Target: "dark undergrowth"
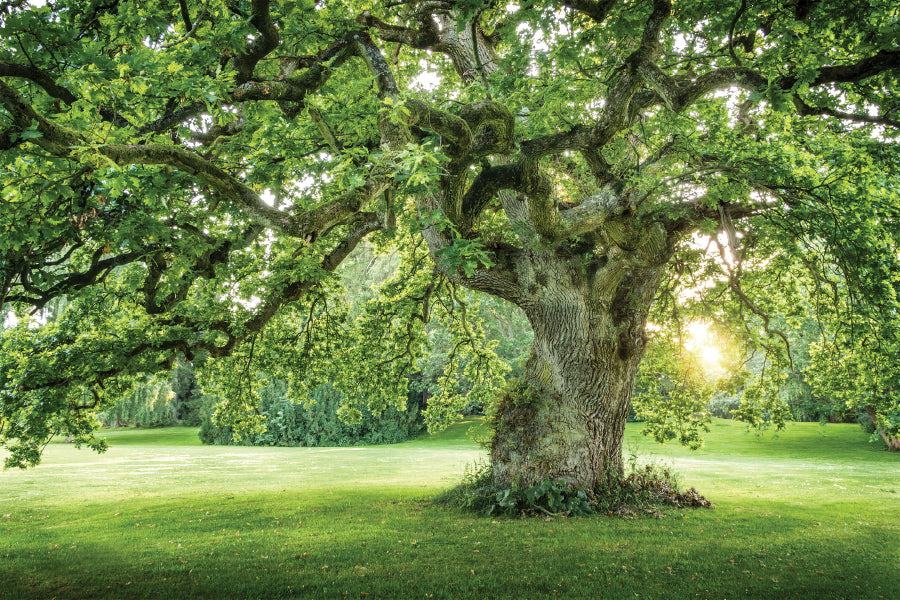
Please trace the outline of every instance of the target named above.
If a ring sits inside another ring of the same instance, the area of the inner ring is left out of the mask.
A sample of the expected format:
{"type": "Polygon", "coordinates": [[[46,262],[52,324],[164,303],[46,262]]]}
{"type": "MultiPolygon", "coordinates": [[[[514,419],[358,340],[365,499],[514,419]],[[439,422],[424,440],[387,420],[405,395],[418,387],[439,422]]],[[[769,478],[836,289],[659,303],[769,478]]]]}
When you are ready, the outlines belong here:
{"type": "Polygon", "coordinates": [[[501,488],[494,485],[490,463],[481,462],[468,467],[461,483],[436,497],[435,502],[485,515],[503,515],[508,517],[613,515],[624,518],[635,518],[641,516],[663,517],[665,508],[714,508],[713,504],[693,488],[679,492],[676,479],[669,470],[652,464],[638,465],[633,461],[625,475],[614,471],[606,473],[596,490],[578,490],[561,480],[545,480],[535,485],[513,485],[501,488]]]}

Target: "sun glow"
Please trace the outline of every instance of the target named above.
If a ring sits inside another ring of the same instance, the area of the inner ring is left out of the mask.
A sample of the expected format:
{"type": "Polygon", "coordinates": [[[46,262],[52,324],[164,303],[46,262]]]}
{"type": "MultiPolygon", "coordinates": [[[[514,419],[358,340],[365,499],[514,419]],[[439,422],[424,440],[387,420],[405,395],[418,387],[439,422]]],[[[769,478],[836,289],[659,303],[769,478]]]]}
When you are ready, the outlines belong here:
{"type": "Polygon", "coordinates": [[[722,356],[716,344],[715,336],[709,330],[709,324],[703,321],[692,321],[687,327],[688,336],[685,342],[685,346],[700,359],[703,364],[704,368],[712,373],[723,370],[721,362],[722,356]]]}

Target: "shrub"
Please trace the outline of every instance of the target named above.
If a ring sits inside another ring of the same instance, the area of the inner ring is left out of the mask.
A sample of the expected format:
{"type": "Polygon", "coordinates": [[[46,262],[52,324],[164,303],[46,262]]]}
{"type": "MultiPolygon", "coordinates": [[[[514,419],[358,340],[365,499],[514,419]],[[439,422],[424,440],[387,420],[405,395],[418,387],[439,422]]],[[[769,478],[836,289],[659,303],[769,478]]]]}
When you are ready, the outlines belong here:
{"type": "Polygon", "coordinates": [[[590,491],[574,489],[562,481],[545,480],[536,485],[517,485],[501,488],[494,487],[491,466],[483,461],[467,468],[461,483],[437,496],[437,502],[487,515],[526,516],[539,515],[562,516],[582,516],[594,513],[607,514],[631,518],[643,513],[656,515],[661,506],[713,508],[712,504],[693,488],[683,492],[678,491],[676,482],[669,471],[653,465],[637,466],[633,463],[627,477],[615,472],[607,473],[598,489],[590,491]]]}
{"type": "MultiPolygon", "coordinates": [[[[424,429],[419,403],[408,401],[406,412],[390,406],[377,415],[365,408],[358,423],[346,423],[339,418],[338,413],[342,397],[341,393],[329,384],[318,386],[311,395],[311,403],[307,405],[293,403],[287,397],[287,386],[283,381],[273,380],[259,391],[260,402],[257,408],[265,420],[266,430],[260,433],[251,433],[242,437],[240,444],[255,446],[346,446],[358,444],[382,444],[402,442],[418,435],[424,429]]],[[[201,414],[200,438],[203,443],[225,445],[235,443],[231,428],[217,425],[213,420],[214,404],[205,404],[201,414]]]]}
{"type": "Polygon", "coordinates": [[[212,418],[219,399],[213,396],[207,395],[203,395],[200,401],[199,416],[201,421],[200,426],[199,437],[202,443],[213,445],[231,445],[233,441],[232,428],[225,426],[220,427],[214,424],[212,418]]]}
{"type": "Polygon", "coordinates": [[[716,392],[710,399],[706,407],[709,414],[714,417],[726,419],[734,418],[732,412],[740,406],[740,402],[739,398],[722,392],[716,392]]]}

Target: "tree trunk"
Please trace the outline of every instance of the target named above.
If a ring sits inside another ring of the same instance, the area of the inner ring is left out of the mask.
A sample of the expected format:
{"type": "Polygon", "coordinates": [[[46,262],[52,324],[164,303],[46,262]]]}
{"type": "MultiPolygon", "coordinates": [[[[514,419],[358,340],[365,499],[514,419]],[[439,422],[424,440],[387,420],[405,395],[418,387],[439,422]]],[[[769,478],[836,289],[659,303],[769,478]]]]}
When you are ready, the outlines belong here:
{"type": "Polygon", "coordinates": [[[884,429],[879,426],[877,418],[878,416],[875,408],[871,405],[867,405],[866,408],[867,413],[877,431],[880,435],[890,451],[900,451],[900,438],[890,436],[884,429]]]}
{"type": "Polygon", "coordinates": [[[531,279],[526,300],[520,303],[531,323],[535,335],[524,382],[507,394],[498,408],[492,454],[494,479],[497,486],[534,485],[545,479],[564,481],[578,489],[596,491],[607,473],[622,473],[622,441],[636,375],[646,344],[645,327],[648,311],[660,282],[660,269],[631,269],[623,262],[608,265],[594,274],[584,273],[578,261],[531,259],[527,275],[531,279]]]}

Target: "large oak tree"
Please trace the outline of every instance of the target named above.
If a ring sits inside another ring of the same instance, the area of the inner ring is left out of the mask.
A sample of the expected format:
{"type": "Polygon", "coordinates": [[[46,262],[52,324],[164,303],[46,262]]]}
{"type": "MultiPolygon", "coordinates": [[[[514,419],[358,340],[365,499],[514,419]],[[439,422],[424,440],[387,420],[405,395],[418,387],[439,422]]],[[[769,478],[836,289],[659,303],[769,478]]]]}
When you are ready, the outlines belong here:
{"type": "MultiPolygon", "coordinates": [[[[91,411],[114,398],[130,374],[165,370],[175,356],[256,359],[267,369],[286,356],[296,369],[295,388],[339,356],[353,356],[362,392],[385,384],[394,363],[414,360],[416,334],[435,309],[459,317],[459,287],[500,297],[522,309],[535,332],[524,379],[500,399],[491,456],[497,485],[560,478],[581,489],[596,490],[606,472],[622,469],[622,438],[637,373],[648,339],[648,315],[679,317],[679,305],[699,299],[712,316],[739,323],[776,357],[788,338],[775,326],[776,298],[801,271],[827,304],[852,306],[854,328],[895,348],[898,278],[900,9],[892,1],[590,0],[499,2],[486,0],[196,1],[60,0],[0,3],[0,185],[0,301],[19,312],[21,324],[4,333],[0,372],[0,437],[13,448],[12,465],[37,461],[41,445],[57,430],[89,441],[91,411]],[[406,256],[389,298],[367,313],[377,352],[336,339],[342,320],[332,273],[366,237],[379,246],[400,246],[406,256]],[[26,314],[60,302],[67,304],[53,323],[27,326],[26,314]]],[[[218,376],[251,377],[231,362],[218,376]]]]}

